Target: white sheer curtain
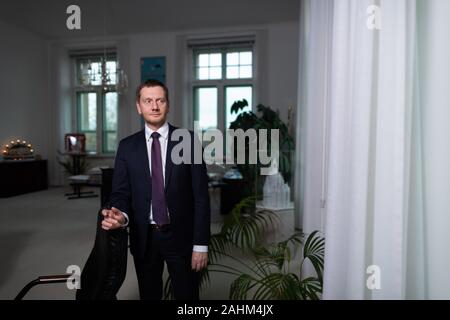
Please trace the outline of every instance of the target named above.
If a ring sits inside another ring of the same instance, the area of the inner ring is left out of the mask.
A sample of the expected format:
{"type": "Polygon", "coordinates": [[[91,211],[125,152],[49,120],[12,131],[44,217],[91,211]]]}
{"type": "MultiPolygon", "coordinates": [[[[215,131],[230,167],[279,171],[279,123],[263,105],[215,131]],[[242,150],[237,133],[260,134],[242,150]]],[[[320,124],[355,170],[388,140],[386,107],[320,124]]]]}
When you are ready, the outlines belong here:
{"type": "MultiPolygon", "coordinates": [[[[420,0],[418,2],[419,72],[420,111],[417,117],[422,129],[421,140],[422,146],[420,164],[423,169],[423,173],[421,177],[422,201],[417,201],[413,203],[424,210],[424,233],[425,237],[424,246],[425,263],[424,290],[425,297],[433,299],[450,299],[450,253],[449,249],[450,239],[450,142],[450,127],[449,123],[450,115],[450,40],[449,36],[450,24],[448,17],[450,10],[450,1],[444,0],[420,0]]],[[[412,280],[415,275],[410,273],[408,280],[412,280]]]]}
{"type": "Polygon", "coordinates": [[[319,35],[326,35],[332,32],[332,7],[328,1],[318,0],[320,1],[303,1],[301,10],[300,21],[302,21],[300,33],[301,37],[300,42],[299,81],[300,85],[299,92],[299,112],[297,112],[297,137],[296,142],[297,158],[295,171],[299,173],[295,181],[296,199],[296,207],[300,209],[300,225],[304,230],[309,231],[323,229],[323,211],[325,196],[325,182],[326,158],[323,156],[326,148],[326,131],[327,109],[323,107],[328,103],[327,87],[328,81],[331,40],[327,37],[315,37],[319,35]],[[307,109],[303,106],[312,106],[307,109]]]}
{"type": "Polygon", "coordinates": [[[446,244],[450,242],[450,232],[445,232],[450,226],[450,144],[446,143],[450,135],[450,72],[448,30],[446,13],[450,11],[450,2],[443,0],[420,1],[410,0],[382,0],[378,1],[350,0],[307,0],[302,2],[299,103],[301,111],[297,120],[300,127],[298,139],[302,156],[296,170],[302,174],[301,188],[303,196],[300,203],[305,232],[322,228],[326,237],[326,250],[323,298],[328,299],[371,299],[450,298],[450,276],[446,271],[450,265],[450,253],[445,252],[446,244]],[[374,264],[379,270],[380,289],[367,288],[367,268],[374,264]],[[372,4],[380,8],[381,29],[368,29],[367,22],[374,11],[366,11],[372,4]]]}

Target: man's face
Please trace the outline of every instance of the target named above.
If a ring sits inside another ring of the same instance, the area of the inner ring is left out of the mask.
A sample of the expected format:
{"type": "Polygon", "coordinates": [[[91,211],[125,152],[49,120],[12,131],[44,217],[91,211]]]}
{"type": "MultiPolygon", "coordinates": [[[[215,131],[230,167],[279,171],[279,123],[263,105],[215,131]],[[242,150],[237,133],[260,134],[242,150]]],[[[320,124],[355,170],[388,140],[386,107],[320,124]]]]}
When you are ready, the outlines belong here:
{"type": "Polygon", "coordinates": [[[156,86],[154,87],[143,87],[140,92],[140,99],[136,104],[138,113],[142,115],[147,124],[153,129],[157,129],[162,126],[165,122],[169,111],[169,105],[165,97],[164,90],[162,87],[156,86]]]}

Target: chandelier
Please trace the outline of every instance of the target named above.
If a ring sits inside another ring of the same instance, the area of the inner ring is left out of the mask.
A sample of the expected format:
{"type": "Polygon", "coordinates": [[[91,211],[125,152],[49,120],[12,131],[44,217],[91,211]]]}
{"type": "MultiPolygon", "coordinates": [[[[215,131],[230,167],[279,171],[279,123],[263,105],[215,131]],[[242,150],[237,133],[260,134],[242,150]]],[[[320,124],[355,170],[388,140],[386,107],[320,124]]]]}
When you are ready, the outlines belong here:
{"type": "Polygon", "coordinates": [[[103,91],[117,91],[119,94],[124,93],[128,86],[128,79],[126,74],[123,69],[121,69],[115,55],[106,54],[106,50],[102,57],[96,56],[89,58],[84,58],[79,60],[78,69],[78,82],[80,86],[87,88],[95,86],[101,86],[103,91]]]}
{"type": "Polygon", "coordinates": [[[80,59],[78,66],[78,85],[87,89],[100,86],[104,92],[115,91],[119,94],[124,93],[128,86],[128,79],[126,74],[123,69],[120,68],[116,53],[116,48],[107,46],[108,28],[108,24],[107,17],[112,15],[111,1],[103,0],[102,4],[103,28],[103,48],[102,53],[98,52],[94,55],[87,55],[80,59]]]}

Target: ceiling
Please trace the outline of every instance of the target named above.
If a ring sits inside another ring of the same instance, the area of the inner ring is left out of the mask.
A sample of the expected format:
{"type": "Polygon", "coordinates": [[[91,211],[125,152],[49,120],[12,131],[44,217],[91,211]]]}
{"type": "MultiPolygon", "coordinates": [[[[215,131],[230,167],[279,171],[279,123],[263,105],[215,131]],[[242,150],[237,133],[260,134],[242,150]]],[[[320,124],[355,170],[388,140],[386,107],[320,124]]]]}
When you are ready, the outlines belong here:
{"type": "Polygon", "coordinates": [[[0,19],[10,24],[26,29],[46,38],[76,37],[114,35],[158,31],[224,27],[271,23],[290,21],[298,21],[300,0],[165,0],[161,1],[149,0],[18,0],[1,0],[0,5],[0,19]],[[77,4],[81,10],[81,30],[67,30],[66,21],[69,16],[66,12],[67,7],[72,4],[77,4]]]}

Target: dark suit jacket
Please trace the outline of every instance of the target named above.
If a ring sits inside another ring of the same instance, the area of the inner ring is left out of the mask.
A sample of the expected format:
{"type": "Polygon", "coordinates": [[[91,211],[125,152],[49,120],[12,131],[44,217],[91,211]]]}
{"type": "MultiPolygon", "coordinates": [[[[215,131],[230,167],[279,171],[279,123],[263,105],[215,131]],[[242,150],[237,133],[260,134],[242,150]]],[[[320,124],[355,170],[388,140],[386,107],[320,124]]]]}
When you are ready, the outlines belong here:
{"type": "MultiPolygon", "coordinates": [[[[208,245],[210,236],[210,208],[207,173],[205,163],[194,164],[194,152],[193,144],[194,134],[190,132],[191,142],[191,164],[174,164],[171,158],[172,149],[179,141],[171,141],[172,133],[176,128],[169,124],[169,130],[165,168],[165,192],[174,238],[174,246],[179,254],[186,254],[192,251],[193,245],[208,245]]],[[[133,255],[144,257],[148,233],[149,215],[151,204],[151,190],[152,184],[145,135],[145,129],[124,139],[120,142],[116,156],[111,197],[111,205],[128,214],[129,218],[130,240],[130,250],[133,255]]]]}

